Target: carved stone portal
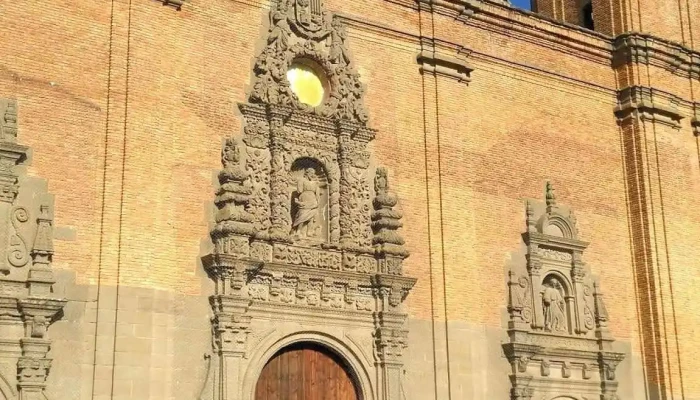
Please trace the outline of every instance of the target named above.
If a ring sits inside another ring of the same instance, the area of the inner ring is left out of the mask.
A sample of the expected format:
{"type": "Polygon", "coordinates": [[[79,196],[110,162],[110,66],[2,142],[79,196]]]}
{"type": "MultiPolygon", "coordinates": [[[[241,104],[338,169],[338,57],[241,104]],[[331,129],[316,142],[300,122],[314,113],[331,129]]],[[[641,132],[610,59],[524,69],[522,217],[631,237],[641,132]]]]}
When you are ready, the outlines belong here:
{"type": "Polygon", "coordinates": [[[17,143],[17,103],[13,100],[0,99],[0,311],[4,334],[0,338],[0,363],[13,366],[0,370],[16,369],[16,376],[0,376],[1,380],[9,385],[0,385],[0,397],[11,399],[44,399],[44,391],[52,360],[47,357],[51,343],[48,337],[48,328],[58,317],[66,301],[52,296],[52,286],[55,281],[51,267],[53,252],[53,223],[51,213],[54,198],[44,191],[45,182],[27,176],[24,169],[28,148],[17,143]]]}
{"type": "Polygon", "coordinates": [[[502,346],[512,366],[511,381],[511,400],[528,400],[536,398],[584,398],[617,399],[617,382],[615,378],[615,368],[624,358],[624,354],[613,351],[613,339],[607,328],[608,317],[598,283],[582,260],[582,255],[588,244],[579,239],[574,212],[557,204],[553,186],[548,182],[546,186],[546,204],[528,200],[526,204],[527,231],[522,236],[527,247],[526,262],[509,270],[508,332],[510,341],[502,346]]]}
{"type": "Polygon", "coordinates": [[[211,236],[215,250],[202,260],[206,270],[217,286],[211,298],[213,351],[208,361],[210,370],[201,399],[253,399],[254,386],[266,361],[284,346],[305,339],[328,347],[348,362],[363,400],[398,400],[402,397],[403,352],[407,344],[406,315],[403,302],[416,280],[403,275],[402,261],[409,255],[398,232],[402,224],[396,196],[392,193],[386,167],[371,171],[367,146],[377,133],[366,126],[367,117],[362,100],[363,91],[344,40],[348,37],[339,19],[323,11],[321,0],[283,0],[272,3],[269,29],[265,47],[256,61],[250,102],[238,105],[245,123],[242,138],[226,139],[215,202],[217,211],[211,236]],[[317,108],[301,102],[288,82],[287,71],[297,65],[309,66],[323,83],[326,96],[317,108]]]}

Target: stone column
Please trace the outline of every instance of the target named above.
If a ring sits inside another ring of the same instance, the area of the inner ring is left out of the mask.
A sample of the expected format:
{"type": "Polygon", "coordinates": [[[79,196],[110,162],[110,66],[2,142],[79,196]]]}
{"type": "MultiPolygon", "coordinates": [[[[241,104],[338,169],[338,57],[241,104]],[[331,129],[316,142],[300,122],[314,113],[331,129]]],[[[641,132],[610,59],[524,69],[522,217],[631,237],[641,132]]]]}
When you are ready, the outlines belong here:
{"type": "Polygon", "coordinates": [[[541,263],[538,253],[538,245],[530,243],[529,247],[527,263],[527,267],[531,284],[532,292],[532,298],[534,310],[533,316],[532,327],[534,329],[544,329],[544,317],[542,305],[542,299],[541,295],[542,289],[542,279],[540,275],[541,263]]]}
{"type": "Polygon", "coordinates": [[[678,100],[664,92],[651,87],[634,85],[618,91],[619,106],[614,109],[621,131],[623,162],[628,200],[628,209],[630,213],[632,258],[640,304],[640,323],[644,328],[641,336],[642,346],[647,349],[643,354],[648,386],[652,398],[676,398],[681,396],[681,375],[678,342],[675,338],[676,328],[671,286],[671,262],[674,258],[673,243],[668,241],[668,220],[672,217],[663,201],[665,186],[669,184],[662,173],[664,160],[659,150],[664,144],[658,140],[679,136],[681,115],[676,107],[678,100]]]}
{"type": "Polygon", "coordinates": [[[268,113],[268,117],[270,129],[271,172],[270,177],[270,202],[271,206],[270,215],[271,224],[270,231],[270,239],[278,241],[289,241],[289,235],[291,227],[291,212],[290,197],[288,191],[288,176],[289,172],[284,147],[284,135],[283,131],[286,118],[288,117],[289,111],[285,108],[274,106],[269,106],[268,113]]]}
{"type": "Polygon", "coordinates": [[[584,282],[585,272],[580,252],[574,251],[572,259],[572,267],[571,276],[573,283],[573,288],[575,299],[575,305],[576,309],[572,310],[575,315],[574,324],[573,328],[575,333],[584,334],[588,331],[582,318],[585,316],[585,307],[586,301],[584,291],[584,282]]]}
{"type": "MultiPolygon", "coordinates": [[[[362,136],[373,137],[374,132],[360,126],[359,124],[340,120],[337,124],[339,136],[339,147],[340,153],[339,162],[341,181],[339,186],[340,194],[339,198],[340,214],[340,244],[345,249],[370,249],[371,232],[369,222],[370,200],[369,184],[367,180],[367,169],[369,165],[369,154],[366,150],[366,142],[362,136]]],[[[339,238],[330,238],[332,243],[339,238]]]]}
{"type": "Polygon", "coordinates": [[[36,297],[17,301],[25,327],[25,335],[20,340],[22,354],[17,363],[17,371],[19,395],[19,400],[45,400],[44,391],[46,385],[46,381],[51,365],[51,359],[47,357],[51,342],[47,336],[47,330],[54,317],[65,305],[66,301],[36,297]]]}

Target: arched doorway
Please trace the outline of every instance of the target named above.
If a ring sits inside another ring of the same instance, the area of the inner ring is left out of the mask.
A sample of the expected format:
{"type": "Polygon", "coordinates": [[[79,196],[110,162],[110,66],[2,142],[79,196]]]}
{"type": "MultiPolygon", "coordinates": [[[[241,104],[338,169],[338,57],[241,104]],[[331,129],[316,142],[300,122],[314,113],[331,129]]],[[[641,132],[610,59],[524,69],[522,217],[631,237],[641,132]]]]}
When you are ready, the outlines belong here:
{"type": "Polygon", "coordinates": [[[255,393],[255,400],[359,400],[358,392],[354,381],[345,362],[338,356],[323,346],[310,343],[299,343],[284,348],[275,354],[264,367],[257,381],[255,393]]]}

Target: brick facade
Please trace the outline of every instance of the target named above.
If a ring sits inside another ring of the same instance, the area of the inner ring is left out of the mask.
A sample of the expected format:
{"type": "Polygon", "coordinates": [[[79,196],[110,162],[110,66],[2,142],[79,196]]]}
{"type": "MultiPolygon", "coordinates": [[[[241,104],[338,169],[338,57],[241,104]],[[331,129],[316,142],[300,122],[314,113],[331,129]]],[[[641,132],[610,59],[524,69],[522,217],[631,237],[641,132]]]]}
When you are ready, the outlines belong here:
{"type": "MultiPolygon", "coordinates": [[[[700,249],[694,239],[700,232],[700,124],[700,101],[695,98],[700,82],[700,4],[694,0],[593,1],[596,32],[555,20],[556,12],[545,17],[486,0],[325,0],[324,7],[340,16],[348,31],[348,48],[364,86],[370,127],[378,132],[370,147],[373,164],[388,166],[404,217],[402,233],[411,255],[404,263],[404,273],[418,279],[407,300],[409,334],[404,388],[406,399],[507,399],[509,365],[501,348],[506,336],[509,266],[524,262],[521,234],[526,230],[524,198],[542,199],[545,180],[555,182],[559,200],[575,209],[581,238],[591,243],[584,257],[606,296],[610,330],[626,358],[618,368],[620,399],[700,399],[698,335],[700,323],[700,249]]],[[[56,294],[68,299],[62,318],[51,326],[53,364],[45,391],[53,399],[196,399],[208,374],[205,353],[211,351],[209,296],[214,286],[202,268],[201,257],[210,251],[214,193],[223,139],[241,133],[243,123],[236,104],[245,101],[252,88],[252,69],[268,28],[268,0],[187,0],[181,3],[150,0],[74,1],[24,1],[0,2],[0,98],[17,99],[19,139],[31,149],[27,174],[44,178],[54,199],[56,294]]]]}

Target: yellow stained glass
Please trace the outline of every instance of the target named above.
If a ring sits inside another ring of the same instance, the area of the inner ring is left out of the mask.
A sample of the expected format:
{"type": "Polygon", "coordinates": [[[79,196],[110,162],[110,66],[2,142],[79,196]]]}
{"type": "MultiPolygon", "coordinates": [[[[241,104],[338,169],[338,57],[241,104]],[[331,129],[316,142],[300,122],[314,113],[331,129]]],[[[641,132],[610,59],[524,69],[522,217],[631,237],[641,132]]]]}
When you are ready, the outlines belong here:
{"type": "Polygon", "coordinates": [[[324,97],[324,89],[323,84],[320,79],[310,68],[299,65],[292,65],[288,71],[287,76],[291,89],[298,97],[302,103],[315,107],[322,104],[324,97]]]}

